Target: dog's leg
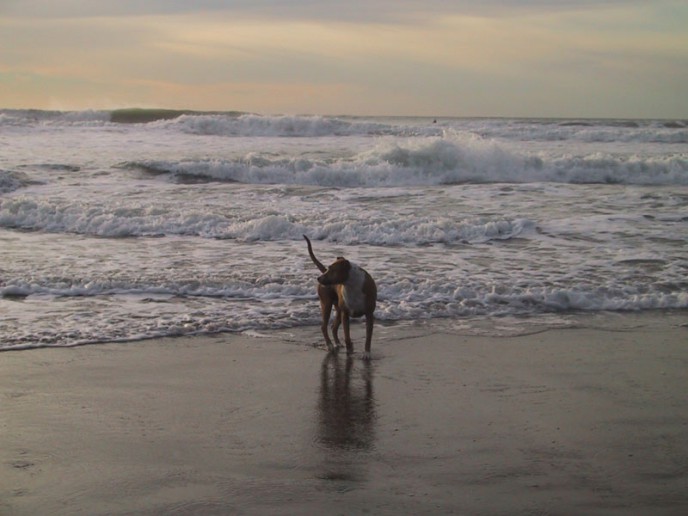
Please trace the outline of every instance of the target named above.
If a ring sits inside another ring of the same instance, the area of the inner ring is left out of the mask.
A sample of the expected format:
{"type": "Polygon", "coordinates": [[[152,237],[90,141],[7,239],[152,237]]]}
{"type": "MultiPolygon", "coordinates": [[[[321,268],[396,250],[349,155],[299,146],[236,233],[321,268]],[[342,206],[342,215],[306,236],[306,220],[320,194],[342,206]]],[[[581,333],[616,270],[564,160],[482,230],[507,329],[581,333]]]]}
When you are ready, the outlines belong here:
{"type": "Polygon", "coordinates": [[[345,310],[340,310],[344,331],[345,342],[348,354],[353,354],[354,350],[352,341],[350,335],[350,320],[349,313],[345,310]]]}
{"type": "Polygon", "coordinates": [[[336,312],[335,317],[332,324],[332,332],[335,345],[335,350],[342,346],[341,345],[338,335],[339,327],[341,323],[341,310],[335,305],[336,312]]]}
{"type": "Polygon", "coordinates": [[[370,313],[365,315],[366,321],[366,333],[365,350],[364,359],[370,359],[371,344],[373,331],[374,321],[374,314],[370,313]]]}
{"type": "Polygon", "coordinates": [[[336,349],[331,340],[328,333],[328,327],[332,309],[333,305],[325,300],[321,300],[321,314],[322,318],[321,323],[321,330],[325,340],[327,347],[330,352],[334,352],[336,349]]]}

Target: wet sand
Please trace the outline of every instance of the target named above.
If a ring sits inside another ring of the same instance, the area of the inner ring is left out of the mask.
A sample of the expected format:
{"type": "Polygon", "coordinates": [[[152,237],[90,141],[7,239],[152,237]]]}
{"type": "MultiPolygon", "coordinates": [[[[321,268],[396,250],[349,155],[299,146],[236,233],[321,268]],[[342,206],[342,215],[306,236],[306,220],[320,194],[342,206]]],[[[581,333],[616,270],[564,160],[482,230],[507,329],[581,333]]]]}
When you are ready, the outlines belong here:
{"type": "MultiPolygon", "coordinates": [[[[229,335],[0,353],[0,435],[0,515],[209,514],[422,514],[688,515],[688,329],[685,314],[611,316],[602,327],[585,318],[577,328],[509,337],[461,336],[435,325],[376,327],[372,361],[329,355],[312,344],[320,341],[317,328],[302,328],[260,336],[229,335]]],[[[360,349],[362,327],[353,328],[360,349]]]]}

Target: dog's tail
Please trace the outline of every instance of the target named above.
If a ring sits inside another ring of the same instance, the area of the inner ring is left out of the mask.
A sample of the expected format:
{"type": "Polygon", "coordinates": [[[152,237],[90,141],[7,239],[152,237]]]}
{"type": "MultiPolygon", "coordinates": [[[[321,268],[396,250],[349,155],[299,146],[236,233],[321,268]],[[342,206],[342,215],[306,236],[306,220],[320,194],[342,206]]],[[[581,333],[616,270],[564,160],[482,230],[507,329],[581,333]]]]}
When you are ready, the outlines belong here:
{"type": "Polygon", "coordinates": [[[303,236],[307,243],[308,249],[309,254],[312,260],[319,270],[324,273],[327,269],[320,261],[316,258],[312,249],[311,241],[309,239],[306,235],[303,235],[303,236]]]}

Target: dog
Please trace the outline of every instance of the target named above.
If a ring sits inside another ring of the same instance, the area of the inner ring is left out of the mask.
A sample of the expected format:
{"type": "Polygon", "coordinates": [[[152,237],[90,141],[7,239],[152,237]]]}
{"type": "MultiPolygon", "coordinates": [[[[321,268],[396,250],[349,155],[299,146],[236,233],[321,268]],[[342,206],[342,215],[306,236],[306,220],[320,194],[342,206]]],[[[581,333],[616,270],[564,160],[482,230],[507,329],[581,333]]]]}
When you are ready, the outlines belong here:
{"type": "Polygon", "coordinates": [[[310,257],[322,274],[318,279],[317,293],[320,301],[322,322],[321,329],[329,351],[334,353],[341,346],[338,335],[339,325],[343,324],[345,342],[348,354],[353,354],[353,345],[350,335],[350,318],[365,316],[366,324],[366,334],[364,358],[369,359],[370,353],[374,322],[374,314],[377,298],[377,288],[374,280],[364,269],[342,257],[338,257],[329,267],[325,267],[316,257],[313,252],[311,242],[307,236],[303,235],[306,240],[310,257]],[[328,324],[333,306],[336,311],[335,319],[332,324],[333,344],[328,333],[328,324]]]}

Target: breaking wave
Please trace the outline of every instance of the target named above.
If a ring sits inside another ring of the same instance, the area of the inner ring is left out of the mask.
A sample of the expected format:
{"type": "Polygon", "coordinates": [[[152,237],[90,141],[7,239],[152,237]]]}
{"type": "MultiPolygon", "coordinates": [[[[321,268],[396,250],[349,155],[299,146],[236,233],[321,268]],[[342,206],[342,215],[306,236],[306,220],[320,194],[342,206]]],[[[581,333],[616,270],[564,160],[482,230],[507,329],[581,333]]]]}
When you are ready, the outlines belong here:
{"type": "Polygon", "coordinates": [[[0,200],[0,227],[54,233],[70,233],[115,238],[147,236],[195,236],[206,238],[248,241],[275,241],[287,239],[300,241],[305,232],[319,239],[348,244],[364,243],[381,246],[476,243],[515,238],[535,230],[536,223],[526,218],[512,219],[500,217],[456,219],[448,218],[408,216],[392,220],[349,217],[346,223],[340,213],[333,211],[330,217],[294,210],[296,214],[290,216],[273,213],[268,207],[257,211],[249,218],[225,215],[192,207],[186,208],[172,205],[151,207],[138,205],[125,206],[83,202],[69,203],[20,197],[0,200]]]}
{"type": "Polygon", "coordinates": [[[10,110],[0,110],[0,127],[16,127],[55,126],[96,128],[137,124],[149,130],[169,131],[195,135],[229,137],[313,137],[342,136],[426,136],[435,137],[458,132],[468,132],[488,139],[549,142],[556,141],[576,141],[584,143],[607,142],[681,144],[688,143],[688,120],[540,119],[521,119],[501,120],[473,118],[398,118],[392,117],[374,118],[303,115],[260,115],[235,111],[213,112],[161,109],[133,109],[70,111],[10,110]]]}
{"type": "Polygon", "coordinates": [[[688,157],[681,154],[654,156],[621,156],[599,153],[583,156],[566,155],[554,158],[536,154],[529,155],[513,151],[495,142],[466,135],[437,138],[408,139],[403,142],[381,142],[371,150],[352,157],[325,159],[302,156],[276,158],[268,154],[250,153],[233,160],[144,161],[124,164],[128,167],[137,168],[153,174],[169,174],[172,179],[181,182],[185,180],[232,182],[251,184],[290,184],[339,187],[429,186],[474,183],[522,183],[545,182],[583,184],[674,185],[688,185],[688,157]]]}
{"type": "Polygon", "coordinates": [[[382,135],[405,136],[419,135],[434,136],[442,134],[442,128],[418,124],[414,126],[394,123],[392,119],[388,122],[378,122],[356,118],[296,115],[275,115],[267,116],[237,112],[199,112],[184,110],[145,109],[124,109],[112,111],[51,111],[29,110],[0,110],[0,126],[45,126],[86,127],[115,126],[121,124],[144,124],[147,130],[175,131],[186,134],[210,136],[239,137],[313,137],[336,136],[377,136],[382,135]]]}

